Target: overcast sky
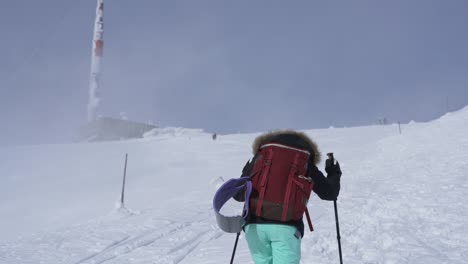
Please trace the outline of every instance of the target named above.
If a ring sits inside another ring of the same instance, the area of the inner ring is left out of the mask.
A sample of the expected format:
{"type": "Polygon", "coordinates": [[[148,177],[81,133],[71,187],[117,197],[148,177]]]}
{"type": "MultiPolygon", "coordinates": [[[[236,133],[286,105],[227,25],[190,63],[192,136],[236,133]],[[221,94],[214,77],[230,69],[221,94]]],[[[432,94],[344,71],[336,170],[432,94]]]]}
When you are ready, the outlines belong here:
{"type": "MultiPolygon", "coordinates": [[[[102,102],[99,115],[118,117],[121,112],[126,112],[129,119],[146,122],[150,121],[161,126],[179,126],[204,129],[210,132],[229,133],[262,131],[278,128],[314,128],[352,126],[372,124],[384,116],[391,121],[427,121],[442,115],[449,105],[450,111],[468,105],[468,0],[374,1],[281,1],[277,0],[197,1],[112,0],[105,2],[105,19],[102,102]]],[[[0,7],[0,145],[53,143],[69,141],[78,127],[86,122],[86,108],[88,92],[92,34],[96,0],[0,0],[0,7]]]]}

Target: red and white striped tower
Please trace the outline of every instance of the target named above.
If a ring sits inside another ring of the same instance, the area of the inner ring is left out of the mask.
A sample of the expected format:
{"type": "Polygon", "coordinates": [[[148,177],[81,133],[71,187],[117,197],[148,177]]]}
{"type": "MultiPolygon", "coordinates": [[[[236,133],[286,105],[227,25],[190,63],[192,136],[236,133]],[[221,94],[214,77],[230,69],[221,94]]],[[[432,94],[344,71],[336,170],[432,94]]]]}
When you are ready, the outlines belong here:
{"type": "Polygon", "coordinates": [[[93,44],[91,64],[91,71],[89,92],[88,109],[88,122],[96,120],[97,114],[97,109],[99,105],[100,100],[99,96],[101,73],[101,63],[103,52],[103,44],[104,22],[103,18],[104,4],[104,0],[97,0],[96,16],[95,21],[93,39],[93,44]]]}

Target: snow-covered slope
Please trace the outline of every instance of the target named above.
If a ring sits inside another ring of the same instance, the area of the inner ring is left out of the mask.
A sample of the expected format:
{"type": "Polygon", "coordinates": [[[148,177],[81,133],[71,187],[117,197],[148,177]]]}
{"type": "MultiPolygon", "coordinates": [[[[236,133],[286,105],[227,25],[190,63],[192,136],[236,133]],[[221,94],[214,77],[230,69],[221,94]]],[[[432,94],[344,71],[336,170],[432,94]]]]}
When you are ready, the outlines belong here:
{"type": "MultiPolygon", "coordinates": [[[[222,135],[214,142],[209,134],[199,131],[186,133],[156,133],[151,137],[139,140],[103,143],[0,148],[1,183],[0,188],[0,263],[14,264],[39,263],[55,264],[70,263],[224,263],[229,262],[235,235],[224,233],[217,228],[211,207],[211,199],[222,178],[238,177],[242,166],[251,155],[250,145],[257,134],[222,135]],[[119,197],[125,152],[129,154],[126,197],[126,209],[115,209],[119,197]]],[[[468,209],[468,107],[428,123],[414,123],[402,126],[403,134],[399,134],[397,125],[311,130],[305,131],[317,141],[323,153],[333,151],[341,163],[343,172],[341,194],[338,202],[344,259],[345,263],[410,263],[414,264],[439,263],[465,263],[468,256],[468,209]]],[[[308,205],[317,231],[305,233],[302,250],[302,263],[338,263],[338,258],[333,204],[314,196],[308,205]]],[[[252,263],[243,236],[236,255],[236,263],[252,263]]]]}

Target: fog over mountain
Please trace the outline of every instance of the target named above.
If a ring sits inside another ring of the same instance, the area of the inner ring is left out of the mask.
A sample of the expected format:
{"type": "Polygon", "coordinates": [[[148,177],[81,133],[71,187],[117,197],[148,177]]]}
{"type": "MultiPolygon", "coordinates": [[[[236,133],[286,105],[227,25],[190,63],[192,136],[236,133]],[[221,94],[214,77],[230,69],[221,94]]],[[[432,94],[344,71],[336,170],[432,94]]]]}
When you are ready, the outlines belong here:
{"type": "MultiPolygon", "coordinates": [[[[468,104],[468,3],[462,0],[370,1],[206,1],[132,1],[114,0],[105,2],[105,20],[103,74],[99,115],[117,117],[124,113],[131,120],[153,123],[160,126],[172,126],[203,129],[210,132],[227,133],[263,131],[276,128],[311,128],[352,126],[372,124],[383,118],[391,122],[427,121],[468,104]]],[[[0,119],[4,125],[0,131],[0,145],[15,145],[68,142],[79,127],[86,122],[92,35],[96,1],[50,0],[33,1],[17,0],[0,3],[0,66],[0,119]]]]}

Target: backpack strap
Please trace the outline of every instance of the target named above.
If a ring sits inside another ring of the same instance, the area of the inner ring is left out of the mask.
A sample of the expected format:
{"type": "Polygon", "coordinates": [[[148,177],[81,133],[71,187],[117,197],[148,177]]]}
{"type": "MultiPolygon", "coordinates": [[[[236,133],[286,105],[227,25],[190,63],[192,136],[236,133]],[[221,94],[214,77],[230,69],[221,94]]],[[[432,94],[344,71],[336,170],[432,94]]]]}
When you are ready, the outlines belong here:
{"type": "Polygon", "coordinates": [[[263,172],[260,179],[260,187],[261,187],[258,201],[257,205],[257,209],[255,213],[258,217],[259,215],[260,217],[262,208],[266,190],[266,183],[268,174],[271,167],[272,163],[273,150],[271,148],[266,150],[267,151],[267,155],[265,160],[263,172]]]}
{"type": "Polygon", "coordinates": [[[313,232],[314,230],[311,220],[307,206],[306,205],[305,212],[306,216],[310,231],[313,232]]]}
{"type": "Polygon", "coordinates": [[[292,166],[291,164],[291,169],[288,177],[288,181],[285,195],[283,203],[283,208],[281,220],[284,221],[286,221],[286,219],[289,207],[289,201],[294,178],[293,178],[295,173],[297,170],[298,162],[299,158],[299,154],[296,154],[292,166]]]}

